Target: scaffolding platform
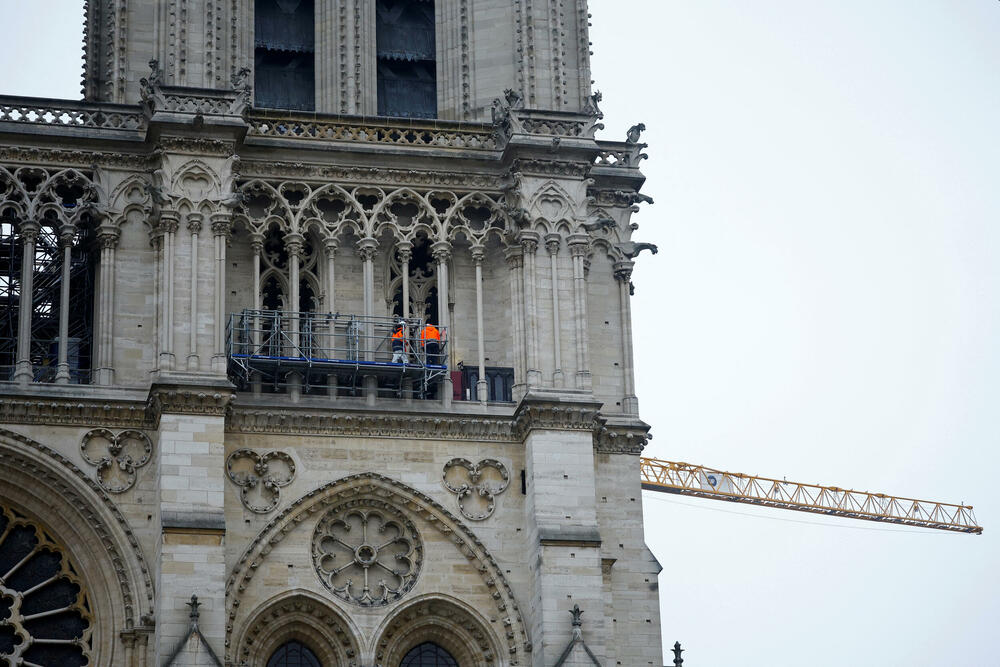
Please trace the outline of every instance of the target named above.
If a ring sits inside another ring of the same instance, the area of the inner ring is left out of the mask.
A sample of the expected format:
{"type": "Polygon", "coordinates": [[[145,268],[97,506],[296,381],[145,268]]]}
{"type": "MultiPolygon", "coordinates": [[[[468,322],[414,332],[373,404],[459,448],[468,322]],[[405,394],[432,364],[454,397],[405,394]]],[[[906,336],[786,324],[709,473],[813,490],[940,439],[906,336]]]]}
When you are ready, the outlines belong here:
{"type": "Polygon", "coordinates": [[[294,385],[309,393],[336,391],[341,394],[358,395],[372,377],[378,390],[402,396],[429,397],[449,372],[447,362],[447,331],[439,326],[441,338],[435,351],[432,341],[425,344],[420,339],[425,323],[420,318],[368,317],[351,314],[248,310],[230,315],[227,325],[228,374],[238,387],[274,391],[294,385]],[[393,352],[392,335],[400,321],[405,321],[402,359],[393,352]]]}

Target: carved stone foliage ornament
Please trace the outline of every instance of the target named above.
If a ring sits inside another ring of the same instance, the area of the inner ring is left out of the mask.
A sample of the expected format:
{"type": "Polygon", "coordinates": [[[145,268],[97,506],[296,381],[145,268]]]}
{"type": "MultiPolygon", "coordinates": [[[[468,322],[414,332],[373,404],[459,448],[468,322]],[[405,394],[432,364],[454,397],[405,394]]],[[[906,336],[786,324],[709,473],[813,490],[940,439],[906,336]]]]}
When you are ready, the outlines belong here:
{"type": "Polygon", "coordinates": [[[106,491],[112,493],[121,493],[131,488],[137,480],[137,470],[149,462],[152,452],[152,445],[148,437],[141,431],[130,429],[121,431],[116,434],[106,429],[95,429],[84,434],[81,443],[81,454],[88,463],[97,467],[96,481],[106,491]]]}
{"type": "Polygon", "coordinates": [[[230,454],[226,462],[227,473],[231,481],[240,487],[240,500],[246,508],[255,513],[268,513],[276,507],[280,499],[280,488],[291,483],[295,475],[295,463],[289,455],[280,451],[272,451],[260,454],[249,449],[239,449],[230,454]]]}
{"type": "Polygon", "coordinates": [[[336,597],[366,607],[383,606],[401,598],[413,587],[422,564],[423,547],[415,526],[409,519],[390,504],[374,500],[358,500],[345,503],[328,511],[318,523],[313,536],[312,548],[314,565],[322,582],[336,597]]]}
{"type": "Polygon", "coordinates": [[[445,464],[443,470],[443,483],[448,490],[457,495],[459,509],[462,515],[471,520],[479,521],[484,520],[491,516],[495,508],[495,497],[503,493],[509,485],[510,477],[506,466],[494,459],[484,459],[475,464],[463,458],[454,458],[445,464]]]}

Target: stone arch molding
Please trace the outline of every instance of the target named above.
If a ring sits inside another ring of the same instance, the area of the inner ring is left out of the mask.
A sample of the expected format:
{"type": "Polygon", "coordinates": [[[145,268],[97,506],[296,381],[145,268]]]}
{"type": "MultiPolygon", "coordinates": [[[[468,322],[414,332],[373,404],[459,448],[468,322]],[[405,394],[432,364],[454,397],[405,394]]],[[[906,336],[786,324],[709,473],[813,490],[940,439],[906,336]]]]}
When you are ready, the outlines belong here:
{"type": "MultiPolygon", "coordinates": [[[[527,665],[532,647],[529,633],[511,587],[502,570],[486,547],[462,521],[433,499],[403,483],[373,472],[345,477],[325,484],[307,493],[292,503],[272,519],[251,542],[235,565],[227,581],[226,662],[236,661],[248,629],[250,610],[241,610],[243,594],[272,549],[300,524],[311,519],[318,519],[328,509],[352,500],[370,499],[390,504],[409,514],[418,516],[448,539],[475,567],[495,603],[497,615],[503,622],[491,641],[500,648],[496,664],[527,665]]],[[[479,622],[480,632],[493,636],[494,632],[479,622]]],[[[405,609],[423,598],[412,601],[404,599],[400,609],[405,609]]],[[[378,633],[368,651],[375,651],[378,633]]]]}
{"type": "Polygon", "coordinates": [[[42,520],[66,548],[89,592],[94,616],[97,620],[93,633],[93,665],[126,664],[126,635],[141,628],[151,629],[154,600],[153,582],[141,546],[126,519],[104,490],[72,462],[54,450],[20,434],[0,427],[0,477],[5,483],[0,486],[0,498],[14,508],[42,520]]]}
{"type": "Polygon", "coordinates": [[[297,640],[308,646],[317,656],[323,665],[336,665],[350,667],[358,667],[361,651],[359,644],[360,631],[350,618],[338,611],[326,601],[311,591],[297,589],[282,593],[263,603],[245,625],[236,641],[235,664],[241,667],[264,665],[275,650],[287,641],[297,640]]]}
{"type": "Polygon", "coordinates": [[[376,667],[392,667],[400,664],[402,659],[413,648],[424,642],[433,642],[445,649],[464,667],[494,667],[505,663],[491,633],[476,611],[458,599],[438,594],[428,594],[417,598],[401,606],[386,618],[375,633],[374,653],[376,667]]]}

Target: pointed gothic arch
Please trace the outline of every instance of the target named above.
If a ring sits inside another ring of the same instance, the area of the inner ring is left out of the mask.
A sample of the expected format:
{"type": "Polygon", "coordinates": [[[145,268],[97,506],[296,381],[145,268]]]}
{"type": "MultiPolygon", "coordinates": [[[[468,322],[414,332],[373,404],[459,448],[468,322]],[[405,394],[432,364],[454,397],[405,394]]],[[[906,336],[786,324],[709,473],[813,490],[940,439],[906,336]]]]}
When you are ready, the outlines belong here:
{"type": "Polygon", "coordinates": [[[46,527],[65,549],[66,556],[73,565],[87,592],[95,622],[92,632],[92,664],[127,664],[126,657],[133,648],[136,629],[151,629],[154,595],[152,579],[140,545],[128,522],[114,503],[98,485],[69,459],[50,448],[19,434],[0,427],[0,478],[10,482],[0,486],[0,503],[27,516],[45,518],[46,527]]]}
{"type": "MultiPolygon", "coordinates": [[[[531,645],[530,634],[513,591],[503,571],[487,548],[468,526],[434,499],[401,482],[373,472],[347,476],[325,484],[305,494],[290,504],[270,521],[248,545],[232,570],[226,584],[227,614],[226,660],[235,660],[239,642],[246,632],[250,610],[244,608],[242,596],[271,551],[302,522],[321,516],[324,511],[349,501],[362,501],[366,499],[400,508],[419,517],[448,539],[463,556],[474,565],[485,587],[490,593],[503,629],[502,637],[492,628],[482,623],[482,630],[491,637],[492,645],[502,647],[502,654],[509,657],[510,663],[527,664],[531,645]]],[[[374,651],[374,640],[367,650],[374,651]]]]}

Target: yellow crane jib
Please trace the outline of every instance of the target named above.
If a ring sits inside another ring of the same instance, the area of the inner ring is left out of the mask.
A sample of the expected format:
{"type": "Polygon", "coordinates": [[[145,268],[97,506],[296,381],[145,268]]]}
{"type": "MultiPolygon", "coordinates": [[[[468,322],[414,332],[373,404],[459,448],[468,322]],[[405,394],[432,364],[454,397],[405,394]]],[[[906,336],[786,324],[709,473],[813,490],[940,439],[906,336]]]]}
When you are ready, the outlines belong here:
{"type": "Polygon", "coordinates": [[[981,534],[983,530],[977,523],[971,506],[920,500],[875,493],[787,481],[723,471],[692,464],[649,458],[640,458],[642,489],[647,490],[714,499],[849,518],[975,534],[981,534]]]}

